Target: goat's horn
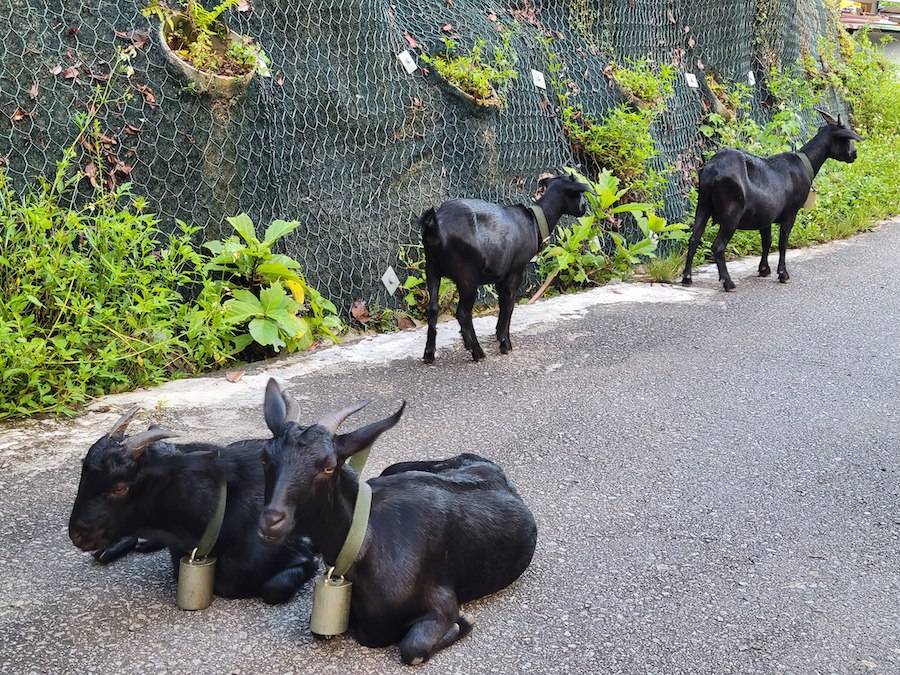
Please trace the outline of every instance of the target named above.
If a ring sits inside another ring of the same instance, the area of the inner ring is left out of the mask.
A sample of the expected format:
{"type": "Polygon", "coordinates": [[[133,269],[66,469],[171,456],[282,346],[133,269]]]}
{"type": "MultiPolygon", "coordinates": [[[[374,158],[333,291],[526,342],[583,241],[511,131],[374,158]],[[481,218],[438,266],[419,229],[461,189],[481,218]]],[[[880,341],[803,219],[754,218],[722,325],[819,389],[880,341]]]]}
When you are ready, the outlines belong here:
{"type": "Polygon", "coordinates": [[[289,391],[283,389],[281,395],[286,407],[285,420],[299,423],[300,413],[299,404],[289,391]]]}
{"type": "Polygon", "coordinates": [[[130,453],[132,457],[136,459],[141,456],[146,448],[152,443],[162,439],[174,437],[180,435],[176,432],[160,428],[157,428],[136,434],[125,439],[122,446],[130,453]]]}
{"type": "Polygon", "coordinates": [[[333,433],[335,433],[342,422],[346,420],[351,415],[368,405],[369,401],[362,401],[348,406],[321,419],[317,424],[323,426],[333,433]]]}
{"type": "Polygon", "coordinates": [[[140,406],[135,406],[125,413],[114,425],[107,435],[112,436],[123,434],[129,423],[141,408],[140,406]]]}
{"type": "Polygon", "coordinates": [[[820,114],[827,124],[832,124],[839,122],[829,113],[817,108],[814,109],[820,114]]]}

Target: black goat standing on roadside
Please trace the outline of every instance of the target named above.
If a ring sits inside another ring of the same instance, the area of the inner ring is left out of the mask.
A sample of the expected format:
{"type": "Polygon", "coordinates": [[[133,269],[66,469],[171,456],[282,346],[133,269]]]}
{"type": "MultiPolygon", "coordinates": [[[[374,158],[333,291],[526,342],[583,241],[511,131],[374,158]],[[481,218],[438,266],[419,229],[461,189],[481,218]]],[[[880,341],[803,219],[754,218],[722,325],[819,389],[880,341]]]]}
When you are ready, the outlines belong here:
{"type": "Polygon", "coordinates": [[[773,223],[779,223],[779,261],[777,269],[779,282],[786,283],[789,279],[785,259],[788,239],[797,214],[808,196],[814,177],[827,159],[851,163],[857,158],[854,143],[863,139],[850,128],[826,113],[819,111],[826,123],[798,152],[783,153],[764,158],[733,148],[720,149],[700,170],[698,202],[682,282],[686,286],[691,285],[693,259],[710,217],[720,225],[712,250],[725,291],[732,291],[735,287],[725,264],[725,249],[737,229],[760,230],[762,244],[762,258],[759,265],[759,276],[766,277],[771,273],[768,263],[768,255],[771,247],[773,223]]]}
{"type": "MultiPolygon", "coordinates": [[[[468,633],[474,624],[471,616],[460,611],[460,604],[495,592],[514,582],[529,565],[536,546],[537,531],[533,516],[497,465],[476,455],[465,454],[443,461],[420,461],[392,465],[368,482],[373,493],[367,530],[358,556],[346,575],[353,585],[349,624],[357,639],[365,646],[380,647],[400,641],[401,658],[405,664],[419,664],[468,633]]],[[[308,533],[326,561],[335,561],[349,530],[359,487],[358,475],[344,463],[354,454],[370,446],[382,433],[397,424],[406,405],[387,418],[342,435],[335,432],[343,421],[366,404],[352,405],[306,428],[289,421],[285,412],[286,397],[272,379],[266,391],[265,419],[275,438],[265,447],[267,505],[259,524],[261,538],[278,541],[295,529],[308,533]]]]}
{"type": "Polygon", "coordinates": [[[556,176],[543,178],[539,184],[546,190],[533,207],[521,205],[505,206],[474,199],[455,199],[443,202],[438,209],[429,209],[419,219],[425,259],[425,274],[429,297],[427,314],[428,330],[424,361],[430,363],[434,362],[440,280],[445,276],[455,282],[459,295],[456,317],[460,325],[465,349],[470,350],[475,361],[484,359],[484,352],[478,342],[472,323],[472,311],[479,285],[494,284],[498,295],[499,313],[496,330],[501,352],[506,355],[512,348],[509,329],[516,294],[528,263],[536,254],[563,215],[582,216],[588,208],[583,194],[592,188],[566,172],[556,176]]]}
{"type": "Polygon", "coordinates": [[[268,604],[286,603],[315,572],[317,567],[309,540],[295,533],[278,546],[266,546],[255,533],[264,502],[264,477],[260,459],[263,441],[243,441],[224,447],[203,443],[175,445],[161,441],[177,434],[158,427],[126,438],[125,428],[140,408],[134,408],[117,421],[110,432],[93,444],[83,462],[81,477],[69,524],[69,537],[79,549],[98,552],[94,557],[105,563],[134,549],[138,536],[147,537],[156,545],[144,550],[168,546],[176,578],[181,557],[196,547],[218,504],[221,480],[226,480],[227,496],[223,526],[211,554],[217,558],[213,593],[225,597],[261,596],[268,604]]]}

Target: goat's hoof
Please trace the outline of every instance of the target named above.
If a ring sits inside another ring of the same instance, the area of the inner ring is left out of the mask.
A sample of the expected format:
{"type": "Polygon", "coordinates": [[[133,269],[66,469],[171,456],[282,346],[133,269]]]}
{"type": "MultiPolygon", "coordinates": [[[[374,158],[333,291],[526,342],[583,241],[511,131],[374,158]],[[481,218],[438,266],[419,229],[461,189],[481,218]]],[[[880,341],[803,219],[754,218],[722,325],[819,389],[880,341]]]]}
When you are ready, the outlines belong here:
{"type": "Polygon", "coordinates": [[[473,360],[477,362],[485,358],[485,354],[481,348],[475,349],[477,350],[472,350],[472,354],[473,360]]]}
{"type": "Polygon", "coordinates": [[[770,268],[766,267],[767,268],[761,268],[759,271],[759,276],[762,277],[768,277],[772,274],[770,268]]]}
{"type": "Polygon", "coordinates": [[[725,292],[734,292],[736,288],[736,285],[731,281],[727,281],[723,284],[725,292]]]}
{"type": "Polygon", "coordinates": [[[502,354],[508,354],[511,350],[512,352],[512,346],[510,342],[506,341],[507,342],[501,342],[500,346],[500,350],[502,354]]]}
{"type": "Polygon", "coordinates": [[[682,285],[687,287],[692,286],[692,278],[687,276],[685,276],[684,278],[683,276],[681,283],[682,285]]]}
{"type": "Polygon", "coordinates": [[[789,275],[785,272],[783,273],[779,273],[778,277],[778,281],[783,284],[789,283],[788,282],[790,278],[789,275]]]}
{"type": "Polygon", "coordinates": [[[472,614],[460,612],[459,616],[456,622],[459,627],[459,634],[457,639],[461,639],[470,633],[475,624],[475,619],[472,614]]]}
{"type": "Polygon", "coordinates": [[[435,359],[435,355],[432,353],[430,354],[426,352],[423,357],[423,359],[424,363],[429,364],[430,364],[434,363],[435,359]]]}

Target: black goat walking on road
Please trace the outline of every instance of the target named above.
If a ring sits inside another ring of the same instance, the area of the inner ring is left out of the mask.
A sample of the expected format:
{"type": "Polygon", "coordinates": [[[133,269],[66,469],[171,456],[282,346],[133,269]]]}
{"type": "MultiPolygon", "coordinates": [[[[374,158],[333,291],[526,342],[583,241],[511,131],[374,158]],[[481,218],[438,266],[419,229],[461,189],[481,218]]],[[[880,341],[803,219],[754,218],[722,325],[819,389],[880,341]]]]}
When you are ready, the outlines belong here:
{"type": "Polygon", "coordinates": [[[260,596],[268,604],[286,603],[317,569],[310,540],[294,533],[278,546],[267,546],[256,537],[257,522],[264,506],[264,482],[261,453],[264,441],[241,441],[225,447],[204,443],[172,444],[163,441],[176,434],[158,427],[127,437],[123,433],[138,408],[133,408],[90,448],[83,462],[81,479],[69,523],[69,537],[79,549],[96,552],[95,557],[105,564],[135,548],[138,536],[147,537],[154,543],[144,551],[168,546],[176,578],[181,557],[196,547],[217,506],[222,479],[227,483],[227,497],[223,526],[211,554],[217,558],[213,592],[224,597],[260,596]]]}
{"type": "Polygon", "coordinates": [[[499,311],[496,333],[501,352],[507,354],[512,348],[509,332],[510,321],[517,291],[527,265],[563,215],[582,216],[588,208],[583,194],[592,189],[567,172],[556,176],[543,178],[539,184],[546,189],[533,208],[522,205],[504,206],[475,199],[457,199],[446,201],[437,209],[429,209],[419,219],[425,258],[425,274],[429,297],[427,314],[428,330],[424,361],[430,363],[434,362],[440,279],[445,276],[455,282],[459,295],[456,317],[460,325],[465,349],[470,350],[475,361],[484,359],[484,352],[478,342],[472,323],[472,311],[479,285],[494,284],[498,295],[499,311]]]}
{"type": "Polygon", "coordinates": [[[779,224],[779,260],[777,269],[779,282],[786,283],[789,279],[785,259],[789,236],[798,212],[808,196],[813,179],[828,158],[851,163],[857,158],[854,142],[863,139],[840,120],[820,111],[826,123],[798,152],[783,153],[764,158],[733,148],[726,148],[717,152],[701,170],[699,177],[699,197],[682,282],[686,286],[691,285],[693,259],[710,217],[720,225],[712,250],[725,291],[732,291],[735,287],[725,264],[725,249],[737,229],[760,230],[762,243],[762,256],[759,266],[759,276],[766,277],[771,273],[768,263],[768,255],[771,247],[773,222],[779,224]]]}
{"type": "MultiPolygon", "coordinates": [[[[536,546],[537,529],[532,514],[496,464],[470,453],[446,460],[408,462],[389,466],[380,476],[367,481],[372,491],[371,510],[365,537],[357,558],[345,576],[354,583],[349,624],[357,639],[366,646],[378,647],[400,642],[401,659],[407,664],[419,664],[471,631],[473,618],[460,610],[460,604],[495,592],[514,582],[529,565],[536,546]]],[[[358,475],[344,463],[400,421],[403,407],[391,416],[348,433],[337,434],[338,425],[366,404],[350,406],[306,428],[291,422],[285,412],[286,398],[273,379],[267,388],[264,417],[275,438],[265,447],[267,506],[259,523],[261,538],[277,541],[296,529],[308,533],[326,561],[335,560],[349,531],[359,488],[358,475]]]]}

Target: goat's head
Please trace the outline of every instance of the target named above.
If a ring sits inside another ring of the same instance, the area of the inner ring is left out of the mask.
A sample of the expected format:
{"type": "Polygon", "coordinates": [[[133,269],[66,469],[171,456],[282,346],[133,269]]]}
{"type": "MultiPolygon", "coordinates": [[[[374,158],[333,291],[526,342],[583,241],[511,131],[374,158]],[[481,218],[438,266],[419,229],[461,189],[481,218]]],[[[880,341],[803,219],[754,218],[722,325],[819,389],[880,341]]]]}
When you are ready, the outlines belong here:
{"type": "Polygon", "coordinates": [[[267,385],[264,408],[266,423],[274,437],[266,444],[262,459],[265,471],[265,508],[259,523],[259,534],[262,539],[269,542],[279,542],[293,530],[296,522],[295,513],[313,514],[316,504],[331,503],[337,487],[342,465],[354,454],[370,446],[380,435],[398,422],[405,407],[405,401],[397,412],[385,419],[368,425],[349,433],[336,434],[338,427],[347,417],[363,408],[368,402],[357,403],[329,415],[311,426],[301,426],[292,417],[296,415],[297,405],[288,392],[283,392],[272,378],[267,385]]]}
{"type": "Polygon", "coordinates": [[[160,478],[202,465],[208,467],[212,453],[200,452],[184,455],[164,443],[153,451],[147,450],[158,441],[176,436],[175,432],[156,427],[131,436],[125,436],[125,429],[140,408],[134,407],[119,419],[110,431],[92,445],[83,461],[79,486],[69,521],[69,537],[78,548],[89,551],[131,534],[142,525],[137,513],[152,505],[142,504],[142,493],[148,484],[157,483],[160,478]]]}
{"type": "Polygon", "coordinates": [[[578,217],[583,216],[586,212],[588,206],[583,193],[592,191],[591,186],[578,180],[573,174],[561,170],[556,175],[546,176],[540,179],[539,184],[544,190],[541,200],[556,200],[560,205],[561,213],[578,217]]]}
{"type": "Polygon", "coordinates": [[[851,164],[857,158],[857,152],[853,141],[860,141],[864,139],[854,131],[846,124],[842,122],[840,116],[836,118],[822,110],[818,110],[827,124],[820,128],[818,134],[824,136],[826,144],[826,157],[851,164]]]}

